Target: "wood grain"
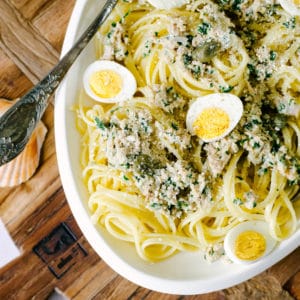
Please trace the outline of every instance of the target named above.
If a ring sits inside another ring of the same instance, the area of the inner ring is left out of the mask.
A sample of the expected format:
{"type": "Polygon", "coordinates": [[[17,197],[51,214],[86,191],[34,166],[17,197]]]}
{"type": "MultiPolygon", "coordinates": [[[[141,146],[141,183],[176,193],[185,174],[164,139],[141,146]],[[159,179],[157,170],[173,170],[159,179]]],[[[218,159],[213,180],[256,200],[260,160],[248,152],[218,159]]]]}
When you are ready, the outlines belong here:
{"type": "MultiPolygon", "coordinates": [[[[37,171],[29,181],[17,187],[0,189],[0,216],[23,255],[0,270],[0,299],[47,299],[54,289],[69,299],[127,299],[166,300],[185,299],[192,300],[251,299],[300,299],[300,249],[296,250],[283,260],[268,270],[250,280],[234,287],[225,290],[203,295],[185,296],[162,294],[137,286],[116,274],[94,251],[83,236],[74,219],[68,205],[60,181],[56,159],[53,123],[53,105],[49,105],[43,120],[49,130],[43,148],[40,165],[37,171]]],[[[75,0],[0,0],[0,97],[12,99],[19,97],[48,72],[58,59],[66,28],[75,0]]]]}
{"type": "Polygon", "coordinates": [[[65,31],[68,23],[68,19],[65,16],[69,14],[73,7],[76,0],[67,1],[63,0],[56,0],[54,1],[48,1],[49,3],[47,7],[39,11],[39,13],[33,18],[32,23],[34,27],[39,29],[40,34],[59,52],[61,48],[65,34],[65,31]],[[49,22],[52,18],[53,22],[49,22]]]}
{"type": "MultiPolygon", "coordinates": [[[[298,272],[288,281],[285,287],[295,299],[300,299],[300,272],[298,272]]],[[[299,262],[300,261],[296,262],[299,263],[299,262]]]]}
{"type": "Polygon", "coordinates": [[[42,9],[47,9],[47,5],[50,5],[48,4],[53,2],[54,1],[42,0],[37,0],[33,1],[27,0],[11,0],[11,3],[15,6],[16,10],[22,14],[26,19],[31,21],[42,9]]]}
{"type": "Polygon", "coordinates": [[[6,72],[0,72],[0,93],[1,97],[8,99],[13,99],[21,97],[22,95],[32,87],[32,83],[20,70],[15,64],[4,52],[0,47],[0,56],[1,68],[6,72]]]}
{"type": "Polygon", "coordinates": [[[10,2],[11,1],[3,0],[0,3],[0,26],[1,30],[0,45],[2,49],[15,63],[22,71],[33,83],[37,83],[39,79],[46,75],[53,66],[58,61],[59,53],[54,48],[32,25],[32,23],[25,19],[23,17],[14,7],[10,2]]]}

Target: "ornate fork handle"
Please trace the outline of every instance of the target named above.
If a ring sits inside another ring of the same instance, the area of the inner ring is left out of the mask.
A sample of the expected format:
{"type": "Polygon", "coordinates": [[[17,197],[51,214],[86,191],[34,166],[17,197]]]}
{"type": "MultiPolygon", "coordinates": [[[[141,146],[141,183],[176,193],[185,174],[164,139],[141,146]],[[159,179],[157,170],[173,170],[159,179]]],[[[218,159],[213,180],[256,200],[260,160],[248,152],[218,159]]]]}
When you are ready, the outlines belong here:
{"type": "Polygon", "coordinates": [[[37,124],[40,120],[49,103],[50,96],[53,94],[76,59],[97,31],[99,27],[107,18],[116,4],[118,0],[108,0],[98,15],[76,43],[52,70],[49,74],[44,77],[41,81],[26,94],[14,105],[0,117],[0,166],[10,161],[18,155],[24,148],[37,124]]]}

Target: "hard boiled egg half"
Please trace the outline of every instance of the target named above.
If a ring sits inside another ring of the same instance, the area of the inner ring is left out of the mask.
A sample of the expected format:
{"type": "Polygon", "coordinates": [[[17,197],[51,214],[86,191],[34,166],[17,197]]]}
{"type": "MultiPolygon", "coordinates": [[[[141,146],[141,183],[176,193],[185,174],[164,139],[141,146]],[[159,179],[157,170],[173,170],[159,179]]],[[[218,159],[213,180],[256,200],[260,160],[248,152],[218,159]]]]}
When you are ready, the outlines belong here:
{"type": "Polygon", "coordinates": [[[97,101],[107,103],[113,103],[128,100],[133,96],[136,91],[137,87],[136,79],[133,75],[127,68],[122,65],[112,61],[104,60],[100,60],[94,62],[88,66],[84,73],[83,78],[83,85],[86,92],[90,97],[97,101]]]}
{"type": "Polygon", "coordinates": [[[294,16],[299,15],[300,15],[300,0],[279,0],[279,2],[283,9],[287,11],[290,14],[294,16]]]}
{"type": "Polygon", "coordinates": [[[205,142],[211,142],[222,138],[230,133],[238,123],[243,113],[243,105],[240,99],[235,95],[228,93],[216,93],[198,98],[190,107],[187,114],[186,121],[187,128],[192,135],[196,135],[205,142]]]}
{"type": "Polygon", "coordinates": [[[190,2],[188,1],[190,0],[148,0],[149,3],[153,6],[158,9],[170,9],[183,6],[184,5],[190,2]]]}
{"type": "Polygon", "coordinates": [[[267,223],[263,221],[248,221],[239,224],[230,230],[226,236],[224,242],[224,248],[225,252],[229,259],[236,263],[243,264],[247,264],[255,262],[270,253],[274,248],[277,242],[271,236],[269,232],[269,228],[267,223]]]}

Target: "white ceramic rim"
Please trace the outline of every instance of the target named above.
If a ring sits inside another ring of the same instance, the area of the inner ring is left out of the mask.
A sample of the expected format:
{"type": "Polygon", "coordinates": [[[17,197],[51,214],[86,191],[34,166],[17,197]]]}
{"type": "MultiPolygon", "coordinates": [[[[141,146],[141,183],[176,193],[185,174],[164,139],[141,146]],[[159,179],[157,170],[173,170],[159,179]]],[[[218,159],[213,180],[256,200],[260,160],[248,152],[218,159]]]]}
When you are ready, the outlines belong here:
{"type": "MultiPolygon", "coordinates": [[[[136,269],[122,259],[108,246],[103,238],[92,223],[89,215],[85,209],[81,200],[77,192],[75,179],[72,173],[72,167],[69,160],[67,140],[67,128],[65,122],[63,122],[67,109],[65,102],[67,90],[66,89],[67,76],[60,86],[56,93],[55,104],[55,139],[59,171],[66,197],[76,221],[87,240],[101,258],[115,271],[125,278],[140,286],[163,293],[182,295],[192,295],[212,292],[227,288],[247,280],[262,272],[286,256],[300,246],[300,229],[293,236],[293,237],[281,244],[279,248],[264,259],[258,263],[253,264],[251,268],[248,268],[243,272],[229,276],[225,274],[221,274],[215,278],[188,280],[171,280],[164,278],[159,278],[140,271],[136,269]]],[[[86,0],[77,0],[68,26],[61,54],[62,57],[71,47],[75,42],[77,37],[76,34],[79,28],[80,17],[85,7],[86,0]]]]}

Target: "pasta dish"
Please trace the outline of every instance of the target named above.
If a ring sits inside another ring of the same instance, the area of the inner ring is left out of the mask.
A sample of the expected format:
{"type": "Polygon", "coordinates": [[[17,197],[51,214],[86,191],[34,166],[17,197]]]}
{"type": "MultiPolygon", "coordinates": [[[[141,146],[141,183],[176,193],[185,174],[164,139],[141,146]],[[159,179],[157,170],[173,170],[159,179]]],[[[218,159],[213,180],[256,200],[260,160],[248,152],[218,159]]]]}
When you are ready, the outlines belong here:
{"type": "MultiPolygon", "coordinates": [[[[300,168],[300,121],[299,117],[300,97],[300,17],[292,14],[275,0],[189,0],[178,0],[182,3],[169,9],[157,7],[152,4],[160,1],[124,0],[119,2],[96,36],[96,59],[101,63],[116,63],[130,73],[118,76],[105,66],[101,72],[88,78],[92,92],[105,98],[133,90],[121,100],[95,102],[84,88],[81,92],[76,110],[77,127],[81,135],[81,161],[84,181],[89,193],[88,205],[93,223],[102,225],[113,237],[132,243],[140,257],[147,261],[159,261],[179,252],[200,250],[209,262],[225,256],[224,243],[225,236],[238,225],[251,221],[266,224],[272,240],[278,243],[299,230],[300,202],[296,196],[299,190],[300,168]],[[223,110],[216,104],[218,96],[236,101],[223,110]],[[234,121],[238,109],[241,113],[234,121]],[[206,106],[203,111],[197,104],[206,106]],[[102,82],[102,88],[97,87],[98,82],[102,82]],[[134,78],[136,85],[130,85],[134,78]]],[[[252,234],[248,239],[260,243],[252,234]]]]}

